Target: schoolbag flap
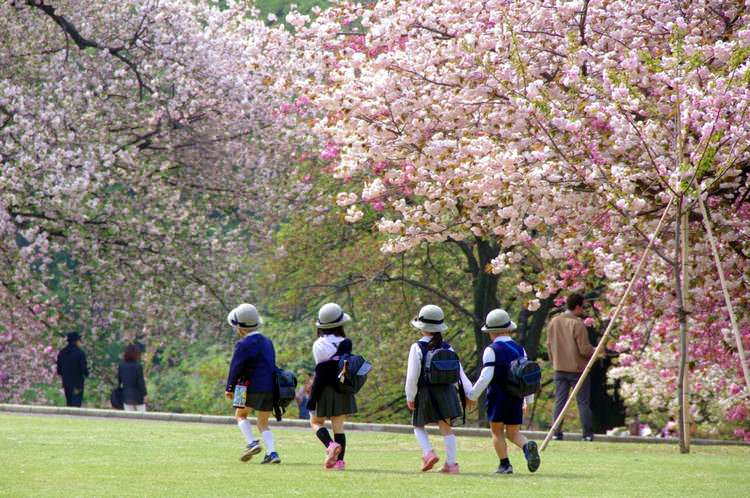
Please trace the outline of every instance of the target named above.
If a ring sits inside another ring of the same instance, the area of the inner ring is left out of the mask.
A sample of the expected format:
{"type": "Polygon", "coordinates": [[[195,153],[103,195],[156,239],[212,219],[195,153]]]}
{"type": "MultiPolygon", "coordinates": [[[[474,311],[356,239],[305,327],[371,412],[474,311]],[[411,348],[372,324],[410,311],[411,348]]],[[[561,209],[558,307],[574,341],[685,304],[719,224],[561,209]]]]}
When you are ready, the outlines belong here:
{"type": "Polygon", "coordinates": [[[372,365],[363,357],[359,355],[345,354],[339,358],[339,378],[338,391],[346,393],[357,393],[363,386],[366,382],[368,373],[372,370],[372,365]]]}
{"type": "Polygon", "coordinates": [[[438,349],[430,350],[423,355],[423,374],[428,383],[437,385],[454,383],[458,381],[460,376],[460,361],[457,354],[449,348],[439,348],[438,349]]]}

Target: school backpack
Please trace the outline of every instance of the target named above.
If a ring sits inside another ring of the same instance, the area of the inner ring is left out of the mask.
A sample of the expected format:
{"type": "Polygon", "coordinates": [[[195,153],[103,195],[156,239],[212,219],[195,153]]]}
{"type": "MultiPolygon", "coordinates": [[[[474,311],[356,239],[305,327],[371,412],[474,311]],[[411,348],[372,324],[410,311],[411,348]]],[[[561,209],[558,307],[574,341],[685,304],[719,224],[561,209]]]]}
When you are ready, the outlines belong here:
{"type": "Polygon", "coordinates": [[[363,386],[366,383],[368,374],[373,367],[364,357],[357,355],[346,353],[338,356],[339,379],[338,388],[338,392],[356,394],[363,386]]]}
{"type": "Polygon", "coordinates": [[[509,347],[517,353],[519,353],[519,357],[511,361],[508,370],[507,382],[505,388],[506,392],[516,397],[522,398],[529,395],[537,393],[541,388],[541,367],[535,362],[529,360],[523,353],[518,351],[507,343],[504,344],[509,347]]]}
{"type": "Polygon", "coordinates": [[[460,375],[460,363],[458,355],[450,349],[441,347],[433,350],[427,350],[426,346],[422,347],[423,351],[423,357],[422,362],[424,379],[430,384],[435,385],[440,385],[453,384],[459,381],[460,375]]]}
{"type": "Polygon", "coordinates": [[[297,383],[297,379],[294,373],[282,369],[278,369],[274,376],[275,378],[275,383],[273,397],[273,409],[276,419],[280,421],[285,410],[295,398],[297,383]]]}

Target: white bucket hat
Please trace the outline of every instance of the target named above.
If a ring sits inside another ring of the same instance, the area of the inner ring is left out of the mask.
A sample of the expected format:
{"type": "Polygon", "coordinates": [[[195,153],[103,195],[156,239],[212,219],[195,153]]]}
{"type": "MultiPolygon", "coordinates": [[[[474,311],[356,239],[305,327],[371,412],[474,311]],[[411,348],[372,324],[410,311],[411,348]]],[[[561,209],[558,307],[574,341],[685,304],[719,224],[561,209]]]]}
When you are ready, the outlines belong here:
{"type": "Polygon", "coordinates": [[[327,303],[321,307],[318,313],[318,318],[316,321],[316,327],[320,329],[332,329],[341,326],[346,323],[351,321],[351,317],[347,314],[343,312],[342,308],[337,303],[327,303]]]}
{"type": "Polygon", "coordinates": [[[426,305],[421,308],[418,317],[412,320],[411,324],[415,327],[426,332],[442,332],[448,329],[444,322],[444,314],[442,309],[435,305],[426,305]]]}
{"type": "Polygon", "coordinates": [[[235,308],[228,314],[227,319],[228,322],[231,326],[252,329],[258,328],[263,322],[255,306],[251,304],[243,303],[235,308]]]}
{"type": "Polygon", "coordinates": [[[506,311],[502,309],[494,309],[488,313],[485,323],[481,330],[484,332],[492,332],[511,331],[517,328],[516,324],[510,319],[510,317],[506,311]]]}

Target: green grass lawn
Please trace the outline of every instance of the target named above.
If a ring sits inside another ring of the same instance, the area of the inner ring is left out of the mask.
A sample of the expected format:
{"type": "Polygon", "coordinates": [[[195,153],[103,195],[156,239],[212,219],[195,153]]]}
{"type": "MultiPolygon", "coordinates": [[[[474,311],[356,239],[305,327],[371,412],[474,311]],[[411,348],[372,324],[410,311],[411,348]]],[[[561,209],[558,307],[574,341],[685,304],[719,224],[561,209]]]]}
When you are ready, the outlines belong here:
{"type": "MultiPolygon", "coordinates": [[[[457,476],[418,472],[420,452],[414,438],[408,435],[356,432],[348,433],[347,470],[341,474],[322,470],[323,448],[310,430],[276,429],[277,448],[284,462],[279,466],[259,465],[260,458],[244,464],[238,461],[243,442],[237,426],[0,414],[0,496],[329,496],[352,497],[356,496],[402,498],[417,496],[446,497],[511,496],[750,496],[750,447],[694,447],[690,455],[680,455],[675,446],[568,442],[554,442],[542,456],[542,466],[536,474],[528,474],[521,452],[514,448],[510,456],[517,473],[511,476],[493,475],[497,462],[489,439],[459,437],[459,460],[463,474],[457,476]]],[[[436,449],[442,450],[441,438],[432,437],[436,449]]]]}

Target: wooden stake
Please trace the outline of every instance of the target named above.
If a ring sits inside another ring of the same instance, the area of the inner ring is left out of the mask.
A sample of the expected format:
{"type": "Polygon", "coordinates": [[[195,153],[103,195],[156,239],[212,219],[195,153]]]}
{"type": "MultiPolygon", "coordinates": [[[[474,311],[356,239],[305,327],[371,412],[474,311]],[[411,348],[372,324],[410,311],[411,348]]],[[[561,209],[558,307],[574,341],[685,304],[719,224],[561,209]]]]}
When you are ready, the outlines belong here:
{"type": "MultiPolygon", "coordinates": [[[[681,221],[682,253],[681,259],[682,265],[682,294],[683,306],[686,315],[685,320],[685,343],[686,355],[689,350],[690,318],[690,314],[691,310],[688,289],[690,288],[690,277],[688,264],[689,250],[689,219],[690,211],[683,209],[681,221]]],[[[685,441],[689,452],[691,441],[691,430],[690,397],[689,368],[684,368],[683,386],[684,385],[683,399],[685,431],[685,441]]]]}
{"type": "Polygon", "coordinates": [[[731,325],[733,330],[744,376],[746,386],[746,390],[750,395],[750,370],[744,349],[740,332],[738,327],[731,300],[727,287],[723,270],[715,239],[702,196],[700,193],[698,199],[703,219],[703,223],[707,233],[711,247],[719,277],[725,301],[730,318],[731,325]]]}
{"type": "Polygon", "coordinates": [[[553,434],[562,421],[571,403],[576,397],[589,373],[594,363],[601,354],[608,340],[610,332],[635,282],[639,277],[644,265],[646,258],[659,234],[664,221],[674,200],[674,196],[671,196],[668,203],[650,240],[642,255],[635,271],[608,324],[606,329],[574,388],[569,397],[561,412],[553,423],[541,446],[541,451],[545,450],[553,434]]]}
{"type": "Polygon", "coordinates": [[[688,354],[687,345],[687,314],[685,308],[685,285],[684,278],[685,262],[680,263],[680,258],[685,256],[684,245],[684,233],[683,226],[685,222],[684,195],[678,200],[678,215],[675,221],[675,255],[673,268],[674,274],[677,305],[677,313],[679,325],[679,349],[680,353],[677,389],[679,411],[678,416],[680,453],[689,453],[689,443],[687,439],[689,431],[689,423],[686,416],[689,410],[689,403],[687,397],[687,358],[688,354]]]}
{"type": "MultiPolygon", "coordinates": [[[[685,197],[689,191],[695,174],[689,183],[680,194],[678,201],[678,215],[675,221],[675,255],[674,260],[675,292],[677,300],[677,313],[679,325],[679,345],[680,355],[677,391],[679,408],[678,421],[680,429],[679,434],[680,453],[689,453],[689,437],[690,429],[689,414],[688,359],[688,321],[686,305],[687,293],[687,227],[688,221],[685,197]]],[[[684,143],[682,135],[680,86],[676,88],[675,111],[675,162],[675,171],[680,172],[683,168],[684,143]]]]}

